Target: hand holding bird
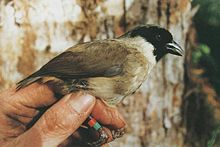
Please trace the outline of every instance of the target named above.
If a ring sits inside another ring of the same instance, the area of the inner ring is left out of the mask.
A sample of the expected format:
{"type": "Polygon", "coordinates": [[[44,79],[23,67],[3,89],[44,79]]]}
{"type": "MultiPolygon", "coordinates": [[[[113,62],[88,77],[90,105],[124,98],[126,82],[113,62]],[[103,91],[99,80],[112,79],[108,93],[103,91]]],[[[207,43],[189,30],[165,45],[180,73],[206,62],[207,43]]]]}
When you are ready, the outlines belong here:
{"type": "MultiPolygon", "coordinates": [[[[101,101],[97,100],[92,96],[81,92],[67,95],[63,97],[60,101],[54,96],[54,92],[46,85],[42,85],[35,83],[17,92],[15,88],[12,88],[0,93],[0,106],[1,104],[0,113],[0,145],[5,147],[12,146],[32,147],[47,146],[54,147],[58,145],[64,147],[69,145],[80,146],[85,146],[88,139],[95,136],[97,132],[86,132],[87,136],[82,136],[83,130],[78,129],[90,114],[91,113],[98,121],[104,125],[106,131],[111,133],[111,129],[117,129],[125,127],[125,123],[123,119],[116,109],[110,109],[104,105],[101,101]],[[101,111],[103,115],[99,115],[101,111]]],[[[112,141],[113,139],[110,133],[109,134],[110,137],[108,141],[112,141]]]]}
{"type": "MultiPolygon", "coordinates": [[[[148,77],[152,69],[160,59],[168,53],[179,56],[183,55],[183,49],[175,42],[171,33],[164,28],[153,25],[143,25],[137,27],[117,38],[113,39],[99,40],[91,42],[87,42],[75,45],[51,60],[37,71],[17,84],[17,89],[18,91],[36,82],[49,85],[55,89],[56,94],[62,97],[63,96],[71,93],[75,93],[81,91],[94,96],[110,107],[114,107],[124,99],[125,97],[134,93],[148,77]]],[[[100,133],[100,139],[90,144],[93,146],[99,146],[107,142],[109,138],[108,134],[105,130],[98,122],[89,123],[94,120],[90,115],[90,119],[88,120],[89,127],[92,127],[100,133]]],[[[124,133],[122,130],[114,130],[110,132],[114,138],[116,138],[124,133]]],[[[99,115],[102,115],[101,111],[99,115]]]]}

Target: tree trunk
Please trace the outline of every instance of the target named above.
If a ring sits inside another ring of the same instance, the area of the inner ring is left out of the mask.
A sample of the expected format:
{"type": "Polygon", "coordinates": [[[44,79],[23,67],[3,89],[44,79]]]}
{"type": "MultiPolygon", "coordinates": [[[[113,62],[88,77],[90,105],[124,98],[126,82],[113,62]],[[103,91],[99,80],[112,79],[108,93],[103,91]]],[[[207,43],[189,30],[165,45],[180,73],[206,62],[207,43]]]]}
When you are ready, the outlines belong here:
{"type": "MultiPolygon", "coordinates": [[[[95,39],[113,38],[128,30],[136,25],[149,23],[154,24],[158,24],[167,28],[172,32],[176,41],[184,48],[186,43],[188,32],[194,12],[191,8],[191,4],[189,0],[110,0],[50,0],[4,0],[0,2],[0,63],[0,87],[2,90],[9,87],[36,70],[50,59],[67,48],[79,42],[87,41],[95,39]]],[[[136,94],[125,99],[119,107],[120,110],[125,117],[128,123],[128,133],[122,138],[110,143],[114,146],[153,146],[165,146],[169,147],[173,146],[184,147],[184,139],[186,131],[183,121],[183,117],[181,112],[183,89],[184,91],[184,58],[167,55],[163,60],[159,62],[147,80],[136,94]]]]}

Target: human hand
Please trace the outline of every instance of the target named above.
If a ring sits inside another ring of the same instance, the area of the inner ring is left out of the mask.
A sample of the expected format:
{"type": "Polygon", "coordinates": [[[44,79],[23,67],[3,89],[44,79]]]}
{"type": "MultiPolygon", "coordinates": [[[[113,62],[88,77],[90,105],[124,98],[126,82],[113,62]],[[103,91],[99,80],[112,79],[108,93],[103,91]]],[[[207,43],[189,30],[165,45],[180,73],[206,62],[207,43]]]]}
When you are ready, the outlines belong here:
{"type": "MultiPolygon", "coordinates": [[[[12,88],[1,93],[0,94],[0,146],[8,147],[11,146],[20,146],[24,147],[29,146],[35,147],[44,146],[50,147],[61,146],[68,146],[71,144],[76,144],[80,145],[78,141],[79,139],[82,144],[82,140],[84,140],[81,135],[82,133],[80,129],[78,129],[88,116],[90,114],[103,125],[106,130],[117,129],[125,127],[125,121],[121,116],[116,109],[110,108],[103,104],[100,100],[96,100],[93,96],[86,94],[82,92],[66,95],[62,99],[58,100],[54,95],[53,91],[46,85],[35,83],[27,87],[16,92],[16,88],[12,88]],[[44,109],[46,111],[41,111],[44,109]]],[[[108,141],[112,141],[113,139],[109,133],[110,137],[108,141]]]]}

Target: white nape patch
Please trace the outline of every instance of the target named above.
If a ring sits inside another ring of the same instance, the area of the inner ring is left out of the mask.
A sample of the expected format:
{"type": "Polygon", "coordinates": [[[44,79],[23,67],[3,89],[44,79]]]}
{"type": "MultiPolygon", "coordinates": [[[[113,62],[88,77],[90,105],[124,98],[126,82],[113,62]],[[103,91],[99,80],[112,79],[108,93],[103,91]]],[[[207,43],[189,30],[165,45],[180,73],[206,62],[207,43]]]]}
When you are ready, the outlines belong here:
{"type": "Polygon", "coordinates": [[[154,54],[153,53],[154,49],[155,49],[153,45],[141,37],[135,37],[133,38],[120,38],[120,40],[122,40],[126,41],[126,44],[131,47],[135,48],[142,53],[143,53],[146,58],[146,60],[150,63],[151,67],[152,68],[156,63],[156,58],[154,54]]]}

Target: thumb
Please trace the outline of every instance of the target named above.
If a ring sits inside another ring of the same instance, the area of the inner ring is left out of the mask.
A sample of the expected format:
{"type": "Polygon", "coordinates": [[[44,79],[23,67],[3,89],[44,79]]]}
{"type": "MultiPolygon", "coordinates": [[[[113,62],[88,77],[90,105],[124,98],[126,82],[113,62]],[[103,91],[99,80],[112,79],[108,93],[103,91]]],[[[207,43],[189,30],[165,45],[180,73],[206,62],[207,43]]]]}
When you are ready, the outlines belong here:
{"type": "Polygon", "coordinates": [[[33,127],[24,134],[23,135],[21,140],[25,140],[25,144],[22,145],[24,146],[29,145],[34,146],[35,143],[37,147],[38,146],[57,146],[69,137],[85,120],[91,112],[95,104],[95,99],[93,96],[80,92],[76,94],[71,94],[67,95],[58,102],[48,109],[36,123],[33,127]],[[27,144],[29,140],[30,142],[31,140],[30,144],[27,144]]]}

